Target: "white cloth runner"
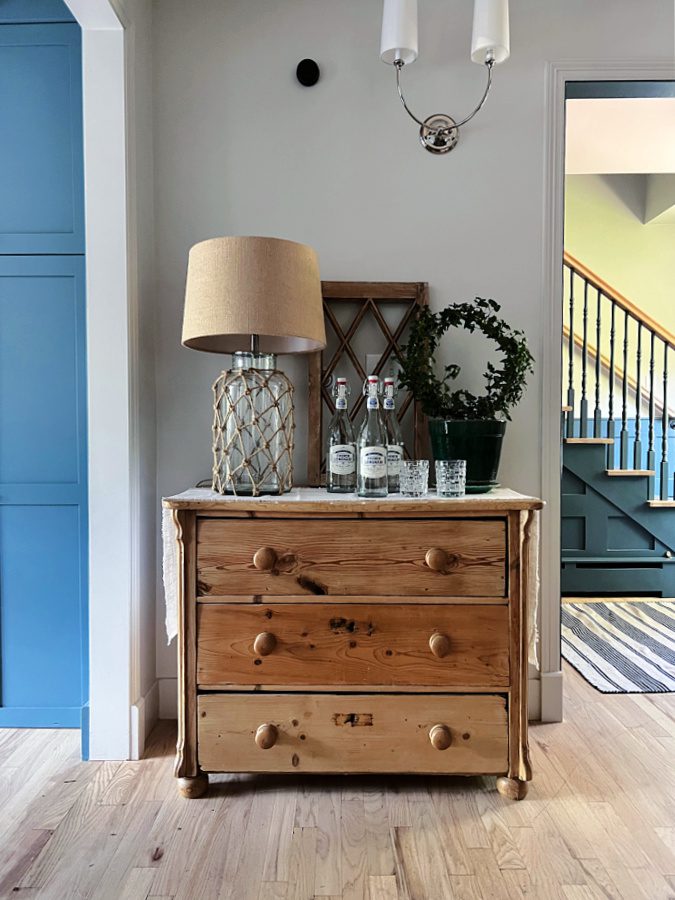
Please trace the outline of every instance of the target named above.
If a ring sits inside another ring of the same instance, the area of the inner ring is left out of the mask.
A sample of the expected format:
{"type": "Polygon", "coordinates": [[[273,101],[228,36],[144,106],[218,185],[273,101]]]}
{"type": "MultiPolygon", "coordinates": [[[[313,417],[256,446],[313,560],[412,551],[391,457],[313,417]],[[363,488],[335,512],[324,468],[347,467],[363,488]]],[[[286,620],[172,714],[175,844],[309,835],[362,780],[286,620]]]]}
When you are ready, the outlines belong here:
{"type": "MultiPolygon", "coordinates": [[[[168,644],[178,633],[178,547],[175,528],[171,510],[163,507],[162,514],[163,565],[163,575],[166,611],[165,620],[168,644]]],[[[529,663],[538,669],[538,610],[540,590],[539,560],[539,511],[535,511],[531,530],[530,549],[528,565],[528,582],[530,589],[530,596],[528,600],[528,653],[529,663]]],[[[222,495],[203,489],[193,489],[180,494],[180,500],[211,500],[224,501],[222,495]]],[[[307,493],[301,489],[284,495],[280,499],[287,501],[295,499],[299,501],[307,499],[307,493]]],[[[507,492],[498,489],[489,494],[493,499],[507,492]]],[[[321,500],[332,499],[336,496],[322,492],[321,500]]],[[[269,501],[275,498],[268,497],[254,498],[261,501],[269,501]]],[[[317,498],[318,492],[313,488],[312,495],[317,498]]],[[[397,495],[395,499],[399,501],[405,499],[397,495]]],[[[452,501],[460,504],[462,500],[452,501]]]]}
{"type": "Polygon", "coordinates": [[[529,550],[527,579],[529,587],[529,594],[527,606],[528,626],[528,663],[539,670],[538,648],[539,644],[538,616],[541,581],[539,562],[540,552],[540,511],[535,509],[531,529],[529,550]]]}
{"type": "Polygon", "coordinates": [[[178,634],[178,548],[177,537],[171,509],[163,508],[162,513],[163,570],[163,577],[165,601],[165,623],[168,645],[178,634]]]}

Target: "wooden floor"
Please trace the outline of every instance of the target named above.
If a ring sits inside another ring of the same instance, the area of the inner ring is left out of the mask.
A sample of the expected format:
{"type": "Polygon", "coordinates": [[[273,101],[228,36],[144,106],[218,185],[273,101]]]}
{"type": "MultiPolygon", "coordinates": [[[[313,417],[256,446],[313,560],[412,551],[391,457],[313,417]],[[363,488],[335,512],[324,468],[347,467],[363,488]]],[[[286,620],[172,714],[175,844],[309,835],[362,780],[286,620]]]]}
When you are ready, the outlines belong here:
{"type": "Polygon", "coordinates": [[[514,898],[584,900],[675,898],[675,695],[600,695],[568,667],[566,671],[566,723],[531,727],[531,741],[535,778],[528,798],[518,804],[503,799],[494,791],[494,779],[363,777],[327,778],[271,777],[219,779],[206,799],[188,801],[178,798],[170,769],[174,729],[165,722],[154,733],[149,759],[133,763],[79,763],[77,734],[65,731],[0,731],[0,897],[141,900],[148,898],[299,900],[322,898],[441,900],[448,898],[514,898]]]}

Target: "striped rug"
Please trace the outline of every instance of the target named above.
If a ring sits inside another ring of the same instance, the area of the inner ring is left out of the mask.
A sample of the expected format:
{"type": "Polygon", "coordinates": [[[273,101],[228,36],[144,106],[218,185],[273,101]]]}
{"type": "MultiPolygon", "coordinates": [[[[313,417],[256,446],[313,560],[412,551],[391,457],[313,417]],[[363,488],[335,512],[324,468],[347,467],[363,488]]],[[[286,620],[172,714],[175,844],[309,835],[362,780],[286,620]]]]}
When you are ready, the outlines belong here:
{"type": "Polygon", "coordinates": [[[592,685],[602,693],[650,693],[675,692],[675,600],[650,602],[562,603],[562,656],[592,685]]]}

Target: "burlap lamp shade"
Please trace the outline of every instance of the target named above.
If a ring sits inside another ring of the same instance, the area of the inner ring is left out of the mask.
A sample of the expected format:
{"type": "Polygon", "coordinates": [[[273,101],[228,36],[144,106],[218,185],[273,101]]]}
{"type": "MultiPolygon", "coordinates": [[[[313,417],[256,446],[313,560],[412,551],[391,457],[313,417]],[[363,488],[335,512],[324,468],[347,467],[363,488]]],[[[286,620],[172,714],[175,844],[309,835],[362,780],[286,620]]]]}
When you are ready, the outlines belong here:
{"type": "Polygon", "coordinates": [[[276,366],[276,354],[303,353],[324,349],[326,343],[321,286],[317,256],[309,246],[285,240],[260,237],[220,237],[196,244],[189,253],[182,340],[183,345],[197,350],[235,354],[232,368],[222,372],[213,385],[213,490],[238,494],[283,493],[292,487],[294,436],[293,385],[276,366]]]}
{"type": "Polygon", "coordinates": [[[186,346],[198,350],[223,353],[240,351],[249,347],[252,335],[259,335],[259,351],[270,353],[303,353],[323,349],[326,343],[318,260],[314,250],[306,245],[281,239],[261,237],[220,237],[198,243],[190,250],[187,277],[182,342],[186,346]]]}

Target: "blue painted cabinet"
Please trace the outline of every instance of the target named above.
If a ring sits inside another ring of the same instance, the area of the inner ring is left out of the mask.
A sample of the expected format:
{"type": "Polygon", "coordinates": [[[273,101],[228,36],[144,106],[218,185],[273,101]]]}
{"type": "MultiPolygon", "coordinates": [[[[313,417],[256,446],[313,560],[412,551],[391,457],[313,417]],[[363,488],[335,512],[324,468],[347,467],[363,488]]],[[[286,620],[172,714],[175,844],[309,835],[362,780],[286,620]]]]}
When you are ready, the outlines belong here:
{"type": "Polygon", "coordinates": [[[58,16],[58,5],[52,1],[35,4],[13,0],[0,6],[0,315],[0,726],[80,726],[87,700],[87,464],[86,441],[86,349],[80,28],[75,24],[2,24],[4,14],[28,21],[40,6],[58,16]]]}
{"type": "Polygon", "coordinates": [[[78,24],[0,25],[0,217],[0,254],[84,253],[84,244],[81,53],[81,36],[78,24]]]}

